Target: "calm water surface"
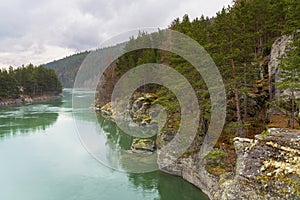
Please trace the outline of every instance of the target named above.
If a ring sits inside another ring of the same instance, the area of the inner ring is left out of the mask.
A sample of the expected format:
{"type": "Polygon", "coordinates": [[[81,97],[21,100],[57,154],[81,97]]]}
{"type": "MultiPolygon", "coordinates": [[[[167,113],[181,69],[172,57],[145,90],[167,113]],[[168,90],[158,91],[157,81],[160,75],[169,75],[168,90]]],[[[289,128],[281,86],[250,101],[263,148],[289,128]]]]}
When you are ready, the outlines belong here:
{"type": "MultiPolygon", "coordinates": [[[[157,171],[155,172],[140,174],[134,174],[116,171],[109,168],[101,164],[89,155],[89,154],[82,145],[77,134],[72,113],[72,97],[71,90],[66,89],[62,99],[46,103],[7,107],[0,107],[0,199],[3,200],[154,200],[203,200],[208,199],[200,190],[178,177],[171,176],[157,171]]],[[[102,129],[111,141],[104,141],[111,143],[117,143],[121,146],[130,144],[128,137],[122,136],[114,124],[100,117],[99,119],[102,129]]],[[[82,120],[90,121],[88,118],[83,117],[82,120]]]]}

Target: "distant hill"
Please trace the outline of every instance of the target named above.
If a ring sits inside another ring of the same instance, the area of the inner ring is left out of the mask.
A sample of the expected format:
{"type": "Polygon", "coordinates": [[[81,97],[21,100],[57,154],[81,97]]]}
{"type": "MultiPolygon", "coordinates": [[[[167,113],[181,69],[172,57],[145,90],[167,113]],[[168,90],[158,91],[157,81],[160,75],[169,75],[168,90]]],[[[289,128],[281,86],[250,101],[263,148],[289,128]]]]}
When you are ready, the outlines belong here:
{"type": "Polygon", "coordinates": [[[51,62],[44,65],[45,67],[53,69],[56,73],[64,88],[72,88],[73,86],[76,75],[81,64],[85,58],[90,52],[91,51],[86,51],[84,52],[78,53],[64,58],[62,59],[51,62]]]}
{"type": "MultiPolygon", "coordinates": [[[[82,63],[89,54],[95,59],[98,61],[96,62],[107,61],[111,56],[111,55],[119,51],[124,48],[126,43],[120,43],[113,46],[106,47],[92,51],[88,51],[82,52],[69,56],[66,57],[62,59],[53,61],[49,63],[42,65],[48,68],[52,69],[56,72],[57,76],[61,82],[63,88],[73,88],[75,79],[78,71],[82,63]],[[97,56],[95,57],[92,56],[97,56]]],[[[94,66],[92,62],[91,65],[88,70],[87,68],[86,74],[87,78],[82,82],[84,88],[84,85],[89,84],[88,82],[98,81],[94,75],[98,75],[98,71],[94,71],[97,70],[94,66]]],[[[91,56],[90,58],[88,62],[92,61],[91,60],[91,56]]]]}

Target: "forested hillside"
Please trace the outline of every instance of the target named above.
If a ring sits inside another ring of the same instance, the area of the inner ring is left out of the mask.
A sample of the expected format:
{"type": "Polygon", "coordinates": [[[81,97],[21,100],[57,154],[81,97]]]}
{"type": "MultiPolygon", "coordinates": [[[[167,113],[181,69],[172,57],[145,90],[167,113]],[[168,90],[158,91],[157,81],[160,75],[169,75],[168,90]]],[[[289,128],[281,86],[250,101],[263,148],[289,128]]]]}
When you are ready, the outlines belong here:
{"type": "Polygon", "coordinates": [[[35,96],[39,96],[50,93],[57,94],[61,92],[62,88],[61,84],[56,75],[54,70],[46,68],[42,66],[34,66],[31,64],[25,67],[23,66],[16,69],[10,67],[8,71],[4,69],[0,70],[0,97],[5,98],[11,98],[16,99],[20,97],[20,95],[26,95],[34,97],[35,96]]]}
{"type": "MultiPolygon", "coordinates": [[[[272,43],[279,37],[283,35],[292,35],[296,38],[295,42],[291,46],[299,47],[297,29],[300,29],[300,2],[296,0],[235,0],[233,5],[223,9],[212,18],[202,16],[191,20],[187,14],[181,19],[177,18],[170,23],[169,29],[181,32],[196,40],[199,44],[203,46],[213,59],[217,66],[221,74],[226,87],[228,106],[227,122],[229,127],[239,127],[238,132],[240,136],[249,131],[243,130],[250,126],[258,112],[271,105],[276,107],[281,106],[282,102],[275,102],[272,98],[272,92],[267,84],[269,80],[267,67],[272,43]]],[[[141,64],[154,62],[166,64],[172,67],[181,73],[190,81],[196,92],[201,105],[203,121],[207,121],[210,117],[210,98],[205,84],[202,78],[192,66],[182,58],[169,52],[165,52],[155,49],[145,49],[127,53],[118,59],[117,66],[114,70],[110,69],[110,74],[116,74],[111,79],[107,78],[106,82],[101,82],[105,85],[105,90],[99,86],[103,94],[98,97],[105,96],[105,100],[99,104],[106,103],[113,87],[109,87],[115,84],[119,77],[127,71],[141,64]]],[[[44,66],[54,69],[62,83],[63,87],[72,87],[78,70],[82,62],[89,52],[85,51],[47,64],[44,66]]],[[[144,92],[149,91],[157,93],[160,97],[157,102],[167,107],[169,111],[175,113],[180,111],[174,96],[166,88],[155,85],[148,85],[143,87],[144,92]]],[[[138,39],[148,41],[157,34],[140,33],[137,39],[132,37],[125,48],[130,49],[138,39]]],[[[287,77],[287,81],[279,86],[282,88],[288,88],[292,86],[293,90],[297,90],[296,84],[290,84],[287,77]]],[[[282,68],[286,68],[293,63],[297,62],[288,58],[282,61],[282,68]]],[[[297,56],[300,52],[291,52],[289,53],[297,56]]],[[[262,124],[266,123],[267,118],[261,121],[262,124]]],[[[297,75],[292,82],[296,82],[298,79],[297,75]]],[[[293,105],[299,102],[292,100],[293,105]]],[[[297,68],[299,66],[292,64],[297,68]]]]}
{"type": "Polygon", "coordinates": [[[76,75],[81,64],[85,58],[89,53],[89,51],[85,51],[77,54],[72,55],[62,59],[48,63],[44,65],[45,67],[53,69],[56,73],[64,88],[72,88],[75,80],[76,75]]]}
{"type": "MultiPolygon", "coordinates": [[[[234,5],[223,9],[213,18],[202,17],[191,20],[188,15],[183,16],[182,21],[178,18],[171,23],[169,28],[188,35],[202,45],[211,56],[216,64],[222,76],[226,88],[228,105],[227,116],[228,127],[237,127],[238,135],[243,135],[247,133],[248,126],[249,127],[258,125],[254,123],[266,123],[267,119],[258,122],[258,113],[267,107],[270,97],[268,85],[261,83],[269,83],[267,65],[272,43],[279,37],[286,34],[295,36],[295,41],[292,45],[299,49],[298,35],[295,31],[300,28],[300,1],[294,0],[242,0],[235,1],[234,5]]],[[[142,64],[151,62],[167,64],[175,69],[185,76],[191,83],[197,93],[201,106],[203,121],[210,119],[210,100],[208,92],[203,80],[196,70],[186,61],[182,58],[169,52],[165,52],[155,49],[145,49],[127,53],[118,60],[117,66],[117,70],[120,76],[130,69],[142,64]]],[[[166,88],[155,85],[149,85],[140,89],[146,92],[156,92],[160,97],[157,102],[162,104],[168,107],[171,113],[179,112],[179,108],[172,93],[168,92],[166,88]]],[[[130,49],[139,40],[150,41],[155,34],[140,33],[137,38],[132,38],[128,43],[126,48],[130,49]]],[[[299,63],[289,60],[287,64],[298,70],[300,68],[299,63]]],[[[299,73],[295,71],[293,81],[299,80],[299,73]]],[[[299,61],[299,50],[292,53],[299,61]]],[[[291,84],[288,86],[285,83],[285,87],[295,86],[297,84],[291,84]]],[[[294,90],[300,89],[298,85],[294,90]]]]}

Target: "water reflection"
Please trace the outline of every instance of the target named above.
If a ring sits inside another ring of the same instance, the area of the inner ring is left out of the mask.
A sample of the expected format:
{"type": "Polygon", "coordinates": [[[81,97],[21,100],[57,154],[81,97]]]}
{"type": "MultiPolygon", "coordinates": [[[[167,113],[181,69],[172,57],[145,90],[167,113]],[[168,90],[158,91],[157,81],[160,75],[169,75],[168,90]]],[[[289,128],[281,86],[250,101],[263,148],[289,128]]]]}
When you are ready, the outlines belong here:
{"type": "Polygon", "coordinates": [[[158,180],[158,191],[160,195],[160,200],[169,200],[173,199],[184,200],[209,200],[209,198],[200,190],[191,184],[185,181],[178,177],[168,175],[168,174],[163,173],[159,173],[158,180]]]}
{"type": "MultiPolygon", "coordinates": [[[[73,105],[77,105],[72,108],[72,113],[75,118],[76,126],[79,132],[79,136],[84,142],[90,152],[97,152],[96,157],[100,159],[104,165],[111,166],[122,171],[129,171],[134,168],[137,162],[142,162],[141,158],[136,158],[140,160],[133,160],[133,155],[125,152],[130,148],[133,138],[133,137],[121,131],[112,121],[95,114],[95,112],[89,108],[94,99],[90,98],[94,95],[93,92],[85,91],[78,91],[73,94],[73,105]]],[[[148,173],[125,173],[129,180],[127,185],[131,185],[135,192],[142,192],[143,199],[170,200],[188,200],[203,200],[208,199],[200,190],[178,177],[175,177],[156,171],[148,173]]],[[[67,90],[63,101],[65,101],[72,92],[67,90]]],[[[63,110],[70,102],[66,101],[62,107],[63,110]]],[[[145,159],[153,163],[153,159],[145,159]]],[[[125,174],[121,173],[116,173],[119,174],[125,174]]]]}
{"type": "Polygon", "coordinates": [[[158,187],[158,177],[160,174],[160,172],[158,171],[153,171],[155,172],[151,172],[142,174],[128,174],[129,181],[135,186],[133,187],[144,189],[142,190],[151,191],[156,190],[158,187]]]}
{"type": "Polygon", "coordinates": [[[45,130],[55,123],[58,117],[58,113],[62,103],[61,99],[57,99],[50,102],[45,103],[41,104],[32,104],[20,106],[16,106],[0,107],[0,137],[9,137],[14,135],[23,134],[28,134],[33,133],[39,131],[43,131],[45,130]]]}
{"type": "Polygon", "coordinates": [[[194,186],[178,177],[172,176],[158,171],[142,174],[128,174],[129,181],[137,188],[142,189],[146,192],[145,193],[157,190],[159,197],[155,198],[155,200],[209,200],[209,198],[205,195],[198,189],[194,186]]]}
{"type": "Polygon", "coordinates": [[[102,115],[97,115],[98,120],[99,124],[106,136],[108,141],[114,144],[115,148],[117,146],[122,149],[125,150],[130,148],[131,143],[133,139],[131,135],[130,137],[129,135],[124,133],[118,128],[114,122],[101,116],[102,115]]]}
{"type": "MultiPolygon", "coordinates": [[[[132,185],[139,190],[143,190],[145,197],[154,191],[158,191],[158,197],[155,198],[155,200],[208,200],[208,197],[204,194],[197,188],[191,184],[178,177],[171,176],[167,174],[157,171],[146,173],[128,173],[128,178],[132,185]]],[[[113,152],[110,156],[115,157],[117,149],[129,149],[133,138],[123,132],[117,127],[115,123],[111,121],[100,116],[98,116],[98,119],[100,126],[106,135],[106,143],[113,152]]],[[[121,166],[126,169],[129,165],[125,154],[118,154],[118,161],[121,166]]]]}

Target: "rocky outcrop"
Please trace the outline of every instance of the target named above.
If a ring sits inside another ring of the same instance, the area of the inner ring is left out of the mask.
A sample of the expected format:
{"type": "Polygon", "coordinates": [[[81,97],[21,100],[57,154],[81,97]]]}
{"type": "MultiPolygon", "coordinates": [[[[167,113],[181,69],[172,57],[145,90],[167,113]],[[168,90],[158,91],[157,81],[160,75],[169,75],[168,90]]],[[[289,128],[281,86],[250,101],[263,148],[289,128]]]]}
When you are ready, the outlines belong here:
{"type": "Polygon", "coordinates": [[[273,99],[277,99],[279,98],[281,94],[288,92],[286,91],[280,91],[276,85],[275,84],[276,82],[280,82],[282,80],[279,75],[280,71],[281,71],[279,67],[280,62],[280,58],[286,57],[287,53],[287,52],[290,48],[290,44],[293,40],[293,36],[283,36],[279,38],[273,43],[270,56],[270,60],[268,66],[269,77],[270,85],[269,83],[270,89],[269,87],[270,94],[270,98],[273,99]]]}
{"type": "MultiPolygon", "coordinates": [[[[152,103],[159,97],[155,94],[151,93],[142,93],[136,92],[130,100],[130,105],[126,108],[129,115],[122,115],[122,120],[126,123],[130,123],[132,128],[131,131],[140,130],[138,129],[134,129],[134,127],[139,126],[145,126],[151,124],[149,123],[155,124],[155,116],[156,112],[154,109],[150,110],[152,103]],[[134,126],[131,121],[135,123],[134,126]]],[[[156,149],[156,145],[155,141],[149,138],[144,138],[148,135],[143,135],[142,132],[138,132],[138,136],[137,134],[136,137],[142,137],[140,138],[134,138],[132,143],[131,148],[128,152],[131,153],[146,154],[150,154],[154,153],[156,149]]],[[[100,103],[96,102],[91,106],[100,112],[102,116],[111,120],[111,121],[115,121],[122,113],[118,113],[113,107],[111,101],[100,108],[100,103]]],[[[154,128],[153,131],[158,132],[154,128]]]]}
{"type": "MultiPolygon", "coordinates": [[[[153,112],[153,109],[151,113],[150,108],[153,103],[158,97],[156,94],[150,93],[140,93],[136,92],[133,96],[130,101],[130,104],[128,108],[128,112],[132,121],[139,125],[143,126],[146,125],[150,124],[152,118],[155,114],[154,110],[153,112]]],[[[113,120],[117,113],[116,113],[112,107],[112,103],[110,102],[101,107],[100,104],[96,103],[92,106],[97,110],[99,110],[104,117],[107,117],[113,120]]]]}
{"type": "Polygon", "coordinates": [[[143,139],[135,138],[132,143],[131,146],[131,151],[132,153],[147,154],[152,154],[155,150],[155,142],[151,139],[143,139]]]}
{"type": "Polygon", "coordinates": [[[214,195],[215,191],[219,191],[219,177],[213,175],[207,172],[203,164],[203,162],[195,162],[194,158],[189,157],[187,158],[180,158],[178,161],[168,165],[169,160],[174,160],[174,158],[171,158],[167,160],[159,160],[158,164],[160,168],[161,171],[174,175],[179,176],[191,183],[202,190],[205,194],[207,194],[210,199],[214,199],[213,193],[214,195]]]}
{"type": "MultiPolygon", "coordinates": [[[[196,161],[197,159],[191,157],[187,158],[181,158],[174,163],[166,167],[161,168],[162,171],[179,176],[198,187],[212,199],[219,200],[264,200],[268,199],[272,200],[291,199],[300,199],[300,133],[294,132],[284,129],[272,128],[256,136],[255,139],[239,138],[234,138],[234,144],[237,156],[236,167],[234,172],[224,174],[220,176],[215,176],[207,172],[204,166],[205,160],[196,161]]],[[[159,166],[165,166],[167,162],[172,159],[170,154],[170,159],[159,161],[159,166]]]]}
{"type": "MultiPolygon", "coordinates": [[[[234,145],[237,159],[235,168],[232,172],[223,174],[219,176],[214,175],[208,172],[206,165],[210,160],[205,157],[200,157],[193,153],[186,156],[182,156],[178,159],[173,156],[171,152],[167,152],[168,155],[160,156],[160,148],[165,145],[163,140],[170,141],[177,131],[170,132],[170,139],[168,134],[163,134],[164,137],[157,136],[156,145],[153,140],[135,138],[131,146],[131,153],[147,153],[151,154],[156,150],[158,155],[158,165],[161,171],[174,175],[179,176],[198,187],[213,200],[237,200],[294,199],[300,199],[300,133],[295,132],[285,129],[270,128],[269,130],[255,136],[255,139],[239,138],[234,138],[234,145]]],[[[149,102],[153,102],[156,97],[144,94],[135,96],[132,100],[129,109],[133,118],[146,115],[150,116],[149,111],[149,102]]],[[[115,114],[110,103],[101,108],[101,112],[111,117],[115,114]]],[[[142,126],[142,120],[136,120],[142,126]]]]}
{"type": "Polygon", "coordinates": [[[157,99],[157,95],[150,93],[149,93],[142,94],[142,95],[136,99],[132,100],[132,101],[129,113],[133,121],[134,122],[141,125],[146,125],[150,123],[151,121],[151,116],[149,110],[153,101],[156,99],[157,99]]]}
{"type": "Polygon", "coordinates": [[[107,117],[111,117],[111,116],[115,115],[115,112],[112,108],[111,102],[110,102],[106,104],[100,108],[99,109],[99,105],[96,105],[96,107],[97,109],[95,110],[100,110],[103,115],[107,117]]]}
{"type": "Polygon", "coordinates": [[[255,140],[240,138],[235,138],[234,143],[237,155],[236,169],[232,177],[220,178],[220,189],[213,195],[213,199],[233,199],[246,200],[285,199],[300,199],[300,134],[288,130],[272,128],[262,134],[256,136],[255,140]]]}
{"type": "MultiPolygon", "coordinates": [[[[236,166],[232,172],[217,176],[210,174],[204,166],[207,162],[205,158],[201,159],[193,157],[181,158],[174,163],[165,167],[170,161],[175,159],[170,154],[169,159],[159,160],[159,165],[162,171],[182,177],[186,180],[198,187],[204,192],[213,200],[237,200],[294,199],[300,199],[300,134],[287,129],[280,129],[272,128],[260,134],[256,135],[254,139],[242,138],[234,138],[234,144],[236,155],[236,166]]],[[[282,36],[275,41],[272,47],[271,55],[264,60],[261,72],[261,80],[256,82],[257,86],[255,91],[251,92],[253,104],[249,98],[248,100],[253,108],[253,117],[260,118],[257,112],[266,107],[265,102],[269,97],[272,99],[277,99],[283,94],[287,94],[287,90],[280,91],[274,83],[282,81],[279,75],[280,71],[279,65],[281,58],[286,56],[293,38],[292,36],[282,36]]],[[[228,121],[234,121],[232,118],[228,121]]],[[[250,108],[248,112],[252,111],[250,108]]]]}
{"type": "Polygon", "coordinates": [[[270,87],[269,92],[270,90],[271,99],[276,98],[278,98],[280,94],[280,92],[279,90],[274,83],[280,81],[281,79],[278,75],[280,72],[279,66],[280,62],[279,58],[286,56],[286,51],[288,48],[288,44],[292,41],[292,37],[284,36],[283,36],[279,38],[273,43],[271,52],[270,56],[270,60],[268,65],[269,79],[270,83],[270,87]]]}

